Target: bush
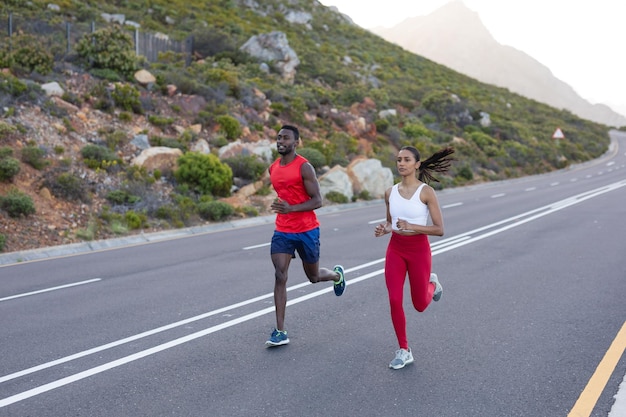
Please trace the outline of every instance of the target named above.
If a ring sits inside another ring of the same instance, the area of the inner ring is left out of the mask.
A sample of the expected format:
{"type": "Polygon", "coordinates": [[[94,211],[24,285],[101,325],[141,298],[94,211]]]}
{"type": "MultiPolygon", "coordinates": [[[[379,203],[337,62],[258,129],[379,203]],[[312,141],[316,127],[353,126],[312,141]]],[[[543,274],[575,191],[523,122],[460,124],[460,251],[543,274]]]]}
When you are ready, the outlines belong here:
{"type": "Polygon", "coordinates": [[[140,98],[140,93],[134,86],[125,84],[116,84],[115,89],[111,92],[111,96],[116,106],[124,110],[129,112],[131,111],[136,114],[143,114],[143,110],[140,98]]]}
{"type": "Polygon", "coordinates": [[[154,115],[149,115],[148,117],[148,121],[153,125],[162,128],[169,127],[175,120],[172,118],[154,115]]]}
{"type": "Polygon", "coordinates": [[[216,118],[216,122],[220,124],[220,129],[226,136],[227,140],[233,140],[238,138],[242,134],[242,129],[238,120],[231,116],[227,115],[221,115],[216,118]]]}
{"type": "Polygon", "coordinates": [[[138,196],[134,195],[125,190],[113,190],[106,195],[106,199],[113,204],[119,205],[134,204],[142,199],[138,196]]]}
{"type": "Polygon", "coordinates": [[[326,159],[324,155],[318,150],[313,148],[302,148],[298,149],[297,153],[307,159],[316,170],[326,165],[326,159]]]}
{"type": "Polygon", "coordinates": [[[130,35],[125,32],[120,26],[112,26],[84,35],[78,42],[76,48],[77,53],[94,67],[114,70],[126,75],[130,75],[137,67],[137,60],[133,46],[133,41],[130,35]]]}
{"type": "Polygon", "coordinates": [[[124,218],[128,227],[132,230],[143,228],[147,223],[147,216],[143,213],[138,213],[131,210],[126,212],[124,218]]]}
{"type": "Polygon", "coordinates": [[[32,35],[19,34],[13,37],[12,53],[9,55],[5,50],[0,52],[0,65],[8,67],[15,66],[29,73],[35,71],[42,75],[48,74],[52,71],[54,60],[52,54],[46,50],[43,42],[32,35]]]}
{"type": "Polygon", "coordinates": [[[55,197],[62,198],[71,201],[78,201],[87,203],[90,202],[90,198],[83,180],[75,174],[68,172],[64,172],[58,175],[47,178],[44,182],[44,186],[46,186],[55,197]]]}
{"type": "Polygon", "coordinates": [[[18,160],[14,158],[10,157],[7,157],[0,159],[0,181],[8,181],[12,180],[14,176],[18,174],[20,170],[20,164],[18,160]]]}
{"type": "Polygon", "coordinates": [[[211,194],[217,196],[229,196],[232,184],[232,170],[228,165],[221,162],[218,157],[212,154],[202,154],[198,152],[187,152],[178,159],[178,168],[174,173],[176,180],[191,187],[202,194],[211,194]]]}
{"type": "MultiPolygon", "coordinates": [[[[17,128],[14,126],[6,123],[2,121],[0,121],[0,139],[7,137],[17,131],[17,128]]],[[[11,154],[7,155],[9,157],[12,153],[11,148],[5,147],[2,148],[8,148],[11,152],[11,154]]],[[[0,155],[1,158],[3,156],[1,155],[0,155]]]]}
{"type": "Polygon", "coordinates": [[[92,144],[88,144],[81,149],[81,154],[84,159],[87,166],[93,169],[100,168],[106,168],[114,164],[116,164],[120,161],[116,154],[108,148],[103,146],[92,144]]]}
{"type": "Polygon", "coordinates": [[[4,196],[0,197],[0,207],[7,212],[9,216],[14,218],[22,216],[27,216],[36,212],[34,203],[31,197],[15,188],[13,188],[4,196]]]}
{"type": "Polygon", "coordinates": [[[348,203],[349,201],[348,197],[341,193],[337,191],[329,191],[325,196],[326,199],[332,202],[342,204],[348,203]]]}
{"type": "Polygon", "coordinates": [[[227,164],[231,168],[234,177],[252,180],[258,180],[268,167],[268,164],[262,161],[256,155],[240,155],[233,157],[224,159],[223,162],[227,164]]]}
{"type": "Polygon", "coordinates": [[[198,203],[197,208],[198,214],[204,219],[209,220],[218,221],[230,216],[234,213],[234,208],[230,204],[220,201],[209,201],[207,202],[202,202],[198,203]]]}
{"type": "Polygon", "coordinates": [[[6,244],[6,236],[4,234],[0,234],[0,252],[3,252],[6,244]]]}
{"type": "Polygon", "coordinates": [[[23,148],[21,152],[21,160],[26,163],[27,163],[36,169],[39,170],[43,169],[48,163],[44,158],[45,154],[44,150],[38,147],[34,146],[28,146],[23,148]]]}

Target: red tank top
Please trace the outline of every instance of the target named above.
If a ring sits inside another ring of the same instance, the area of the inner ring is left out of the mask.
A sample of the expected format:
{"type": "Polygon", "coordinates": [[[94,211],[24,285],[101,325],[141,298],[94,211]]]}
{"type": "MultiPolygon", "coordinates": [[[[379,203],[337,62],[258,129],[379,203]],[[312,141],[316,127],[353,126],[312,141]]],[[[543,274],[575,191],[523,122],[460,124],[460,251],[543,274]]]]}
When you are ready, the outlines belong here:
{"type": "MultiPolygon", "coordinates": [[[[295,160],[284,166],[280,166],[280,158],[273,162],[269,169],[271,182],[279,198],[292,205],[300,204],[310,199],[305,187],[301,172],[301,168],[303,164],[309,162],[303,157],[297,154],[295,160]]],[[[319,222],[314,211],[294,212],[283,214],[277,213],[276,218],[276,230],[280,232],[293,233],[300,233],[309,231],[319,227],[319,222]]]]}

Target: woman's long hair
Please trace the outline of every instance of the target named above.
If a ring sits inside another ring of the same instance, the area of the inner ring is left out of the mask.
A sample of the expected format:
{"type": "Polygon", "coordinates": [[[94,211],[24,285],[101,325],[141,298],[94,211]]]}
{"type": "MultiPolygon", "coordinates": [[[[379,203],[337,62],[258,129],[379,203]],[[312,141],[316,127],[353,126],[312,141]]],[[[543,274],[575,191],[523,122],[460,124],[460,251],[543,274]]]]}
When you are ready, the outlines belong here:
{"type": "MultiPolygon", "coordinates": [[[[427,159],[420,163],[418,179],[429,184],[431,181],[440,182],[437,178],[433,176],[432,172],[445,173],[449,170],[451,163],[456,159],[450,156],[454,153],[453,147],[447,147],[435,153],[427,159]]],[[[420,153],[414,146],[404,146],[399,150],[407,150],[414,154],[416,161],[420,161],[420,153]]]]}

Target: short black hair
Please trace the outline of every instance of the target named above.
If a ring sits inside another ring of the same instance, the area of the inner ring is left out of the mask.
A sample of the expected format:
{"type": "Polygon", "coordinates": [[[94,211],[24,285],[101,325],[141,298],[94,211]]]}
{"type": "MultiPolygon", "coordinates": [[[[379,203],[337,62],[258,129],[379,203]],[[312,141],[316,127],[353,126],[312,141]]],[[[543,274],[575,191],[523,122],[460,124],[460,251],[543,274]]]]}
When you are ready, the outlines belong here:
{"type": "Polygon", "coordinates": [[[295,140],[299,140],[300,135],[297,127],[290,125],[283,125],[281,128],[281,130],[285,129],[293,132],[295,140]]]}

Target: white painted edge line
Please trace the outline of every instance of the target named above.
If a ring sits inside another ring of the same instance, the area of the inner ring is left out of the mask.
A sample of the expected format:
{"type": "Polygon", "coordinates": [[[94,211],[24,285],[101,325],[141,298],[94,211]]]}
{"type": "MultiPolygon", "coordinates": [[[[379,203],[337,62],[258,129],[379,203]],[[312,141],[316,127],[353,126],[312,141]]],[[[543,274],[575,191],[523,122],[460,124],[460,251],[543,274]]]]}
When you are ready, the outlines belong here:
{"type": "Polygon", "coordinates": [[[102,278],[97,278],[84,281],[68,284],[49,288],[30,292],[15,295],[2,298],[0,298],[0,302],[28,296],[49,292],[58,290],[91,283],[100,281],[102,278]]]}

